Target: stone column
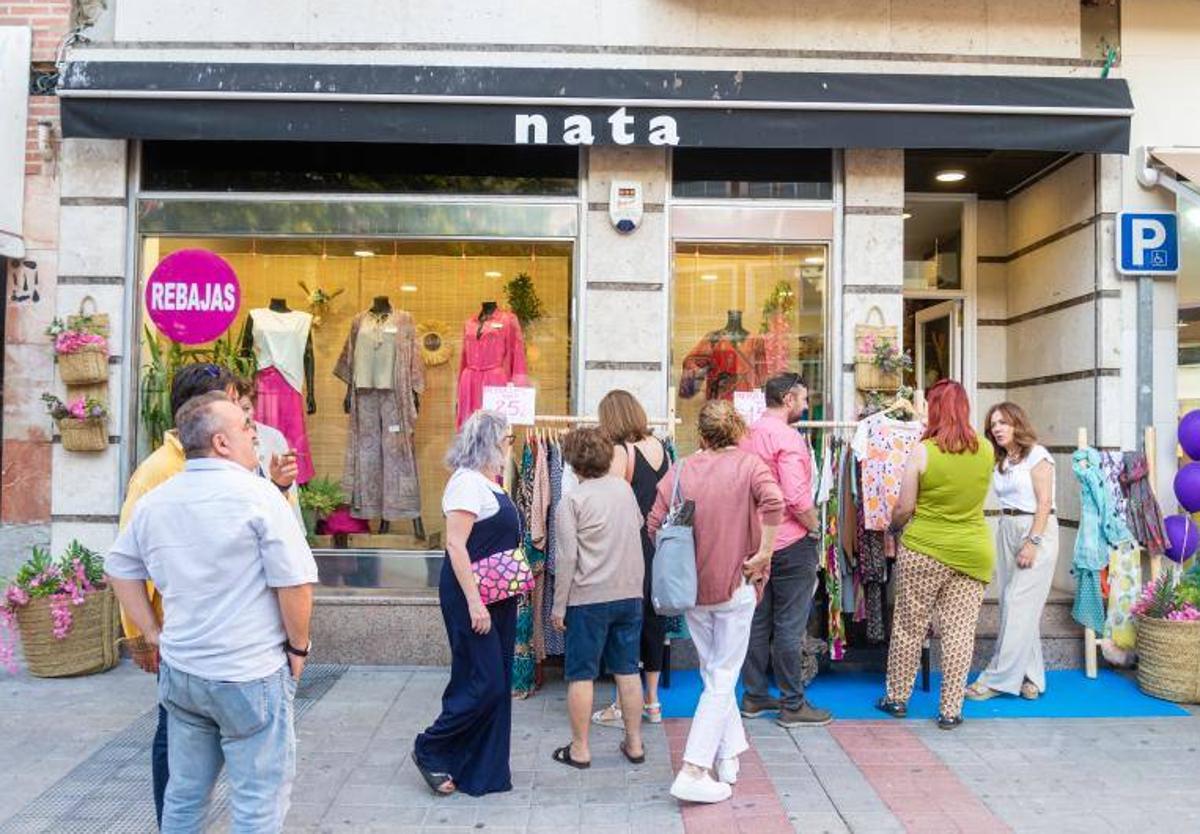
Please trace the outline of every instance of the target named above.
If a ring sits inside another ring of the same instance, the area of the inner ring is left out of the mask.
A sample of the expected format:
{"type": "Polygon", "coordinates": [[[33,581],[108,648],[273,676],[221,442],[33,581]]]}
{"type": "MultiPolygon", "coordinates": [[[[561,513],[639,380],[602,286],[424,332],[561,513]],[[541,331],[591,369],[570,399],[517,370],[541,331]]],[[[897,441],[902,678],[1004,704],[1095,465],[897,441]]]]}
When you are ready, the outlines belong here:
{"type": "Polygon", "coordinates": [[[665,416],[668,362],[667,333],[668,308],[667,277],[671,265],[665,207],[668,185],[667,150],[656,148],[593,147],[588,151],[587,210],[583,241],[582,292],[578,305],[577,337],[582,339],[584,370],[581,402],[576,406],[581,413],[594,413],[599,400],[612,388],[624,388],[637,397],[651,417],[665,416]],[[645,208],[640,227],[629,235],[616,232],[609,217],[610,186],[613,180],[632,180],[642,184],[645,208]]]}
{"type": "MultiPolygon", "coordinates": [[[[62,181],[59,209],[60,236],[56,314],[61,317],[77,314],[85,297],[93,299],[98,312],[108,314],[110,325],[110,371],[108,391],[110,443],[103,453],[65,452],[57,440],[53,445],[51,483],[52,547],[57,553],[73,538],[94,549],[104,550],[115,536],[119,503],[124,485],[120,483],[122,437],[125,427],[124,369],[136,364],[136,340],[128,332],[126,287],[127,209],[126,145],[123,141],[67,139],[62,146],[62,181]]],[[[64,391],[56,376],[56,389],[64,391]]]]}
{"type": "Polygon", "coordinates": [[[886,324],[902,332],[904,164],[903,150],[847,149],[844,156],[844,230],[842,242],[842,314],[839,321],[842,363],[842,415],[851,420],[858,412],[858,399],[854,381],[855,325],[865,322],[871,307],[879,307],[886,324]]]}

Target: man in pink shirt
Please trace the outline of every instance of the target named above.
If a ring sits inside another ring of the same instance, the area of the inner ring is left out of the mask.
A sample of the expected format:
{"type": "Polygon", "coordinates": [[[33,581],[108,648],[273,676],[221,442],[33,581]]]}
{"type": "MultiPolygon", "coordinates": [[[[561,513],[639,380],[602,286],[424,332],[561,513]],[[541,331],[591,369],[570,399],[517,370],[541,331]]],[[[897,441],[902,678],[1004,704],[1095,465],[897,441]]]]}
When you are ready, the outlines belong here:
{"type": "Polygon", "coordinates": [[[817,542],[808,535],[818,524],[812,493],[812,457],[806,441],[788,424],[800,418],[808,407],[807,388],[800,374],[786,373],[770,378],[763,387],[767,408],[740,443],[741,449],[759,456],[767,465],[783,492],[785,508],[775,541],[769,577],[754,615],[748,652],[742,668],[744,692],[740,714],[750,719],[771,711],[778,711],[776,723],[785,728],[827,725],[832,719],[831,713],[806,702],[801,670],[801,653],[817,579],[819,560],[817,542]],[[767,674],[768,661],[772,667],[782,697],[770,697],[767,674]]]}

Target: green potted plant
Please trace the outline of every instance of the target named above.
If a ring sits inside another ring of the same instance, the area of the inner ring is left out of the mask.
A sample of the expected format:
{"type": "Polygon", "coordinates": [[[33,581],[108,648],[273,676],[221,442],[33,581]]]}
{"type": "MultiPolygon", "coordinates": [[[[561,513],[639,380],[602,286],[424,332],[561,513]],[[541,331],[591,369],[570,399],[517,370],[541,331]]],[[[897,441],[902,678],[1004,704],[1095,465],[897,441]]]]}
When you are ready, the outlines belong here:
{"type": "Polygon", "coordinates": [[[307,532],[310,537],[315,535],[318,522],[325,520],[339,507],[346,503],[347,498],[340,484],[329,477],[316,478],[301,486],[299,498],[301,510],[307,532]]]}

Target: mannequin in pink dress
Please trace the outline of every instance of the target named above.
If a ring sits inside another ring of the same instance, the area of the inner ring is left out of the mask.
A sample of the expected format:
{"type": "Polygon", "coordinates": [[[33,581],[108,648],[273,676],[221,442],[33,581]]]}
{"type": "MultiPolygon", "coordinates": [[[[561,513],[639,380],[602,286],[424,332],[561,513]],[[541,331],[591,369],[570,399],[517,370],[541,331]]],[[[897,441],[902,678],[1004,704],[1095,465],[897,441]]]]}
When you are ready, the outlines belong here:
{"type": "Polygon", "coordinates": [[[479,313],[464,321],[458,388],[456,429],[461,427],[468,417],[482,407],[483,387],[488,386],[500,386],[509,384],[524,385],[526,381],[525,349],[522,331],[517,317],[510,311],[498,309],[496,301],[484,301],[479,313]]]}

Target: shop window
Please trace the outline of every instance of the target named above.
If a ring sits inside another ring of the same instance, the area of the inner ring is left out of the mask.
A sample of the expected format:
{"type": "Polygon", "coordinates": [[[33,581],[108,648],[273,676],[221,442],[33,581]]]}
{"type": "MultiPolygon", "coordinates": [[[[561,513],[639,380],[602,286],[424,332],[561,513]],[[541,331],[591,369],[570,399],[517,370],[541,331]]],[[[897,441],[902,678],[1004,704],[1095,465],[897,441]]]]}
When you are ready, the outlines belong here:
{"type": "Polygon", "coordinates": [[[1181,266],[1176,283],[1178,309],[1177,314],[1178,347],[1177,368],[1177,387],[1178,413],[1180,417],[1194,409],[1200,408],[1200,208],[1180,206],[1181,266]]]}
{"type": "Polygon", "coordinates": [[[371,194],[416,193],[577,196],[579,152],[573,147],[507,147],[454,145],[351,143],[150,141],[142,144],[142,189],[147,191],[190,192],[301,192],[371,194]]]}
{"type": "MultiPolygon", "coordinates": [[[[227,363],[260,358],[268,337],[286,342],[282,325],[303,321],[295,312],[310,314],[314,366],[310,382],[316,413],[300,413],[297,398],[285,415],[260,413],[260,420],[283,430],[292,448],[308,447],[307,466],[313,474],[310,486],[326,480],[344,488],[347,501],[358,495],[364,510],[341,512],[339,536],[324,525],[316,536],[322,585],[344,587],[426,587],[430,583],[423,560],[383,559],[353,553],[362,550],[437,551],[445,546],[441,496],[448,474],[442,462],[459,418],[479,404],[459,394],[479,372],[463,366],[464,345],[493,328],[497,335],[482,358],[477,345],[467,347],[476,367],[494,365],[487,382],[524,377],[537,391],[539,411],[570,414],[572,245],[566,242],[529,243],[367,239],[213,238],[150,236],[142,241],[141,276],[143,283],[165,256],[182,249],[202,249],[219,254],[238,274],[243,297],[237,320],[217,344],[174,347],[155,331],[143,309],[141,360],[144,375],[153,364],[151,338],[165,366],[214,356],[227,363]],[[410,441],[393,442],[401,419],[386,416],[394,394],[380,390],[395,380],[409,380],[417,371],[397,371],[393,363],[412,350],[424,383],[410,441]],[[356,389],[352,405],[347,406],[348,385],[334,373],[356,320],[360,326],[354,363],[347,367],[356,389]],[[380,431],[367,430],[369,408],[386,412],[380,431]],[[378,461],[394,479],[382,485],[368,469],[378,461]],[[522,324],[516,314],[528,316],[530,297],[535,296],[541,313],[522,324]],[[480,324],[477,319],[487,302],[497,302],[496,310],[480,324]],[[243,334],[251,321],[252,345],[246,352],[243,334]],[[287,421],[303,426],[301,442],[287,421]],[[410,337],[405,335],[408,320],[416,327],[410,337]],[[365,345],[379,352],[367,357],[365,345]]],[[[257,379],[260,399],[290,383],[287,375],[260,366],[244,370],[257,379]]],[[[142,457],[150,450],[156,428],[145,419],[153,392],[144,389],[138,438],[142,457]]]]}
{"type": "Polygon", "coordinates": [[[674,151],[672,160],[673,195],[679,198],[832,200],[832,152],[828,150],[769,150],[749,151],[733,149],[682,148],[674,151]]]}
{"type": "Polygon", "coordinates": [[[676,387],[678,416],[682,419],[678,437],[681,454],[696,450],[696,424],[699,411],[709,399],[737,400],[737,392],[757,391],[769,377],[782,372],[800,372],[808,385],[812,418],[823,415],[825,398],[825,313],[827,248],[823,245],[742,245],[678,243],[674,255],[671,384],[676,387]]]}

